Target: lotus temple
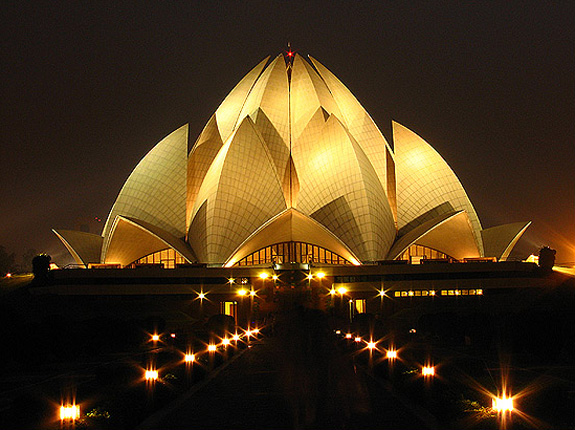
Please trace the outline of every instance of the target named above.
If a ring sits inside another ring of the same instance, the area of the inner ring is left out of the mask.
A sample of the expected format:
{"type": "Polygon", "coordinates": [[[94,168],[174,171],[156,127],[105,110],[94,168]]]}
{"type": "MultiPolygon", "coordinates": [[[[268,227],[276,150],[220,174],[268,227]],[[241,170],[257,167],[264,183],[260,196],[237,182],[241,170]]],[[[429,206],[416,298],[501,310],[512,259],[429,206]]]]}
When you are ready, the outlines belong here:
{"type": "Polygon", "coordinates": [[[392,138],[389,142],[357,99],[333,73],[314,58],[289,53],[267,58],[246,74],[211,116],[199,136],[191,136],[187,124],[168,134],[135,166],[116,198],[101,234],[59,229],[54,230],[82,270],[63,270],[56,276],[60,294],[194,294],[205,288],[220,294],[221,312],[229,312],[237,302],[235,284],[259,293],[263,303],[274,301],[263,293],[269,289],[321,286],[318,295],[344,289],[354,312],[369,312],[370,303],[379,290],[394,298],[483,297],[490,288],[513,288],[530,280],[534,265],[507,260],[513,248],[531,222],[520,222],[484,228],[474,207],[457,176],[437,151],[423,138],[402,124],[392,122],[392,138]]]}

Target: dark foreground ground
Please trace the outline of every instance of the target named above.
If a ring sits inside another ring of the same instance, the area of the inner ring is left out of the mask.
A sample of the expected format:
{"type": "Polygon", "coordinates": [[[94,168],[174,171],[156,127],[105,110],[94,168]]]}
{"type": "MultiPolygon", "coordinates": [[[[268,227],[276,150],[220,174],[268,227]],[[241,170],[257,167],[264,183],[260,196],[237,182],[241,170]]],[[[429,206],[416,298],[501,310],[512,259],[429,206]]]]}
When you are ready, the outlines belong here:
{"type": "Polygon", "coordinates": [[[167,319],[173,303],[156,298],[137,305],[134,301],[82,305],[59,298],[38,298],[14,287],[0,296],[0,429],[57,429],[62,427],[92,430],[163,429],[468,429],[575,429],[575,328],[573,306],[573,280],[556,290],[544,293],[530,308],[480,319],[470,339],[460,333],[458,322],[476,321],[456,314],[430,314],[420,319],[413,331],[393,332],[384,324],[347,323],[301,305],[297,300],[287,300],[275,323],[265,328],[258,338],[246,338],[210,354],[204,352],[208,343],[223,338],[216,328],[192,320],[162,321],[157,312],[162,305],[167,319]],[[494,413],[490,400],[504,387],[516,397],[515,412],[505,415],[494,413]],[[82,406],[82,417],[72,425],[58,420],[58,407],[71,398],[82,406]],[[142,373],[152,365],[160,371],[159,381],[146,384],[142,373]],[[190,344],[198,355],[196,364],[185,365],[182,354],[190,344]],[[422,365],[435,364],[436,376],[423,378],[422,365]],[[384,356],[392,344],[399,351],[397,360],[389,360],[384,356]],[[149,336],[155,329],[163,333],[161,341],[151,344],[149,336]],[[371,352],[366,347],[370,338],[379,341],[371,352]],[[179,325],[175,332],[169,324],[179,325]]]}
{"type": "Polygon", "coordinates": [[[326,399],[319,399],[313,394],[328,385],[329,381],[298,380],[297,375],[285,374],[291,371],[284,368],[284,361],[276,359],[284,350],[276,337],[256,344],[217,375],[212,381],[185,395],[178,401],[159,411],[139,426],[140,430],[149,429],[282,429],[304,428],[327,429],[347,428],[352,429],[425,429],[430,427],[394,396],[379,386],[361,370],[347,376],[354,392],[344,391],[331,395],[326,399]],[[320,383],[315,387],[302,385],[320,383]],[[291,383],[286,383],[285,378],[291,378],[291,383]]]}

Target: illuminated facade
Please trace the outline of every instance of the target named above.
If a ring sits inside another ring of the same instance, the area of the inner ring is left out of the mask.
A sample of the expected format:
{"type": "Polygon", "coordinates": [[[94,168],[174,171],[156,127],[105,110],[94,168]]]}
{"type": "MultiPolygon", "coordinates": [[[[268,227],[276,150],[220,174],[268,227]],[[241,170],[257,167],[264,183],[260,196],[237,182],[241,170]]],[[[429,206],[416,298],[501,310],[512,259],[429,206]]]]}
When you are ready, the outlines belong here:
{"type": "Polygon", "coordinates": [[[209,120],[189,151],[189,128],[186,124],[160,141],[137,165],[122,188],[113,206],[101,235],[65,230],[54,230],[80,265],[101,264],[128,266],[142,264],[160,264],[167,268],[199,262],[214,268],[295,262],[329,265],[363,265],[378,261],[426,257],[430,259],[457,259],[489,257],[505,260],[529,223],[517,223],[483,230],[476,212],[457,177],[438,153],[420,137],[402,125],[393,122],[393,147],[388,143],[371,118],[351,93],[334,75],[314,58],[280,56],[266,59],[249,72],[229,94],[209,120]]]}

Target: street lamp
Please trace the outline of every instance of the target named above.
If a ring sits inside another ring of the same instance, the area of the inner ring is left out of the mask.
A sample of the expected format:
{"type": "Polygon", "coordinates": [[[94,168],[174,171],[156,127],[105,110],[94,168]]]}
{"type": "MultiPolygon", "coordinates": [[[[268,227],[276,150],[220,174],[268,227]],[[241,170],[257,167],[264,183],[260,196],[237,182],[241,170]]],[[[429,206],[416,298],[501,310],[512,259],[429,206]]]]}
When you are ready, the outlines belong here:
{"type": "Polygon", "coordinates": [[[147,369],[145,372],[145,377],[146,381],[152,382],[157,380],[158,378],[158,371],[154,369],[147,369]]]}
{"type": "Polygon", "coordinates": [[[62,422],[65,421],[75,421],[75,420],[80,418],[80,406],[78,405],[73,404],[71,405],[65,405],[67,406],[61,405],[60,408],[60,419],[62,422]]]}
{"type": "Polygon", "coordinates": [[[492,400],[492,409],[499,413],[513,412],[514,408],[514,404],[513,397],[507,397],[505,394],[501,397],[494,397],[492,400]]]}
{"type": "Polygon", "coordinates": [[[433,377],[435,374],[435,370],[434,366],[423,366],[422,369],[422,375],[425,377],[433,377]]]}

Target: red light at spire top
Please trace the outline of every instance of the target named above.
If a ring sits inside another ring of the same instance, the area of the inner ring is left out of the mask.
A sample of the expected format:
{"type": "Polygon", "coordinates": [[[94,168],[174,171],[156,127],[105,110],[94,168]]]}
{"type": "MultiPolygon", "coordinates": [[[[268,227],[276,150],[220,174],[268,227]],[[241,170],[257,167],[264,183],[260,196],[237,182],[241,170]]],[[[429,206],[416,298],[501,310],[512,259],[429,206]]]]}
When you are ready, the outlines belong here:
{"type": "Polygon", "coordinates": [[[293,50],[292,52],[291,50],[287,52],[288,57],[292,57],[293,55],[293,50]]]}

